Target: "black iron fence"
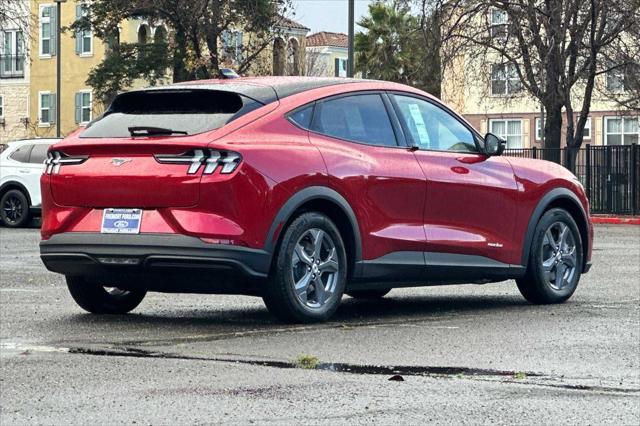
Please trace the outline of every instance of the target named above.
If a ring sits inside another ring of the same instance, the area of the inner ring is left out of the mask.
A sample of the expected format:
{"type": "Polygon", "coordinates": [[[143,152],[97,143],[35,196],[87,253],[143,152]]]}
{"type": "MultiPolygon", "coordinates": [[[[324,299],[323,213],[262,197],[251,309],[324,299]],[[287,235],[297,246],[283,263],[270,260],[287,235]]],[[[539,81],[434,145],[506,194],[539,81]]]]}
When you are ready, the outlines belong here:
{"type": "MultiPolygon", "coordinates": [[[[636,215],[640,214],[640,145],[594,146],[588,144],[577,152],[574,172],[584,186],[589,199],[592,213],[605,214],[636,215]]],[[[568,162],[570,152],[568,148],[534,148],[521,149],[506,149],[504,155],[518,157],[541,159],[552,159],[566,166],[568,162]]]]}

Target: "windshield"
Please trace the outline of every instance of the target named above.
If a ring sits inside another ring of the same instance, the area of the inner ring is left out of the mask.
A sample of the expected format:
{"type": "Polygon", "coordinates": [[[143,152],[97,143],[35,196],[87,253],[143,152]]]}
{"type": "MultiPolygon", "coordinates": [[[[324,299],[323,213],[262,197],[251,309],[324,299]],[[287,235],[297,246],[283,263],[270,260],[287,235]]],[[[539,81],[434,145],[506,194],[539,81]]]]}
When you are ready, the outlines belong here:
{"type": "Polygon", "coordinates": [[[82,138],[102,138],[106,137],[125,138],[136,136],[147,136],[162,135],[181,136],[201,133],[219,128],[239,117],[264,105],[252,99],[233,92],[210,90],[178,90],[155,90],[128,92],[117,96],[105,114],[90,124],[80,136],[82,138]],[[131,129],[151,129],[150,131],[132,132],[131,129]],[[156,129],[163,129],[159,133],[156,129]]]}

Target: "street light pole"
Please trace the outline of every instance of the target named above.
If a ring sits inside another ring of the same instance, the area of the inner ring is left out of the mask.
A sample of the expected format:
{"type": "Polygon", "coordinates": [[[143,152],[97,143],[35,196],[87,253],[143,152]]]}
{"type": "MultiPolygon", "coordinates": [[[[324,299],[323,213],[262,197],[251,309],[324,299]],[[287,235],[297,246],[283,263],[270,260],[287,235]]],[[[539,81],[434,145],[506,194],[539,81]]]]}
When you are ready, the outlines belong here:
{"type": "Polygon", "coordinates": [[[56,80],[56,137],[61,138],[61,126],[60,119],[61,113],[60,109],[61,101],[61,95],[60,91],[61,87],[61,20],[61,4],[66,2],[66,0],[54,0],[56,4],[56,80]]]}
{"type": "Polygon", "coordinates": [[[354,77],[354,0],[348,0],[348,49],[347,72],[347,77],[354,77]]]}

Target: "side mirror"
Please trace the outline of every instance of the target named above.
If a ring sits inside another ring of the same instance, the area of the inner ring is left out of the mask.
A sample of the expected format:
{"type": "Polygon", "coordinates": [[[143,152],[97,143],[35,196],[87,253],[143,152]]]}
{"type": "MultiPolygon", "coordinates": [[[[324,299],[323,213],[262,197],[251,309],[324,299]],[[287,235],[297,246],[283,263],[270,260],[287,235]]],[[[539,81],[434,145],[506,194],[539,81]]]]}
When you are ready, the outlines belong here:
{"type": "Polygon", "coordinates": [[[485,154],[489,156],[498,156],[502,154],[504,150],[506,145],[506,141],[501,139],[495,135],[491,133],[487,133],[484,139],[485,143],[485,154]]]}

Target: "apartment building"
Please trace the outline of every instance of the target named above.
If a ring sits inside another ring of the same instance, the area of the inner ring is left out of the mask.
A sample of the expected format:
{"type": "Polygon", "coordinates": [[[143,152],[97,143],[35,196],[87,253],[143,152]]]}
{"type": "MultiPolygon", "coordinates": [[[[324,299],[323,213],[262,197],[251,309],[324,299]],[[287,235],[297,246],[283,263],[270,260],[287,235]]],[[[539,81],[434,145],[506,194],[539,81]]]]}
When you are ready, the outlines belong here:
{"type": "MultiPolygon", "coordinates": [[[[509,148],[520,148],[543,147],[543,132],[540,103],[525,93],[514,66],[503,62],[498,55],[469,53],[456,58],[452,66],[447,68],[443,76],[442,96],[444,101],[463,114],[468,121],[483,133],[491,132],[505,139],[509,148]]],[[[604,145],[626,145],[639,142],[640,135],[638,111],[632,111],[621,107],[609,95],[627,90],[624,72],[617,71],[598,76],[587,123],[583,136],[585,144],[604,145]]],[[[506,13],[494,9],[489,17],[487,30],[492,37],[500,37],[507,27],[506,13]]],[[[573,103],[577,114],[582,103],[580,87],[576,87],[573,103]]],[[[565,127],[567,121],[565,116],[563,121],[565,127]]]]}
{"type": "MultiPolygon", "coordinates": [[[[16,0],[16,14],[24,15],[24,25],[14,25],[3,23],[0,32],[0,142],[29,137],[52,137],[56,135],[57,103],[58,97],[60,102],[60,127],[62,137],[86,124],[103,112],[105,107],[94,96],[92,88],[85,83],[90,71],[102,62],[108,53],[108,46],[90,30],[74,32],[68,29],[60,34],[60,51],[57,51],[57,3],[53,0],[16,0]],[[58,55],[61,59],[61,82],[60,93],[56,93],[56,68],[58,55]]],[[[246,74],[302,75],[304,71],[304,53],[308,28],[288,18],[281,17],[274,42],[256,58],[246,74]]],[[[166,42],[172,29],[160,21],[151,23],[143,19],[132,19],[121,22],[118,27],[120,42],[144,44],[166,42]]],[[[221,36],[221,50],[224,54],[221,65],[235,67],[242,61],[242,46],[252,41],[253,35],[230,29],[221,36]]],[[[87,13],[87,1],[69,0],[61,4],[61,28],[67,28],[87,13]]],[[[142,87],[148,85],[144,80],[134,82],[133,87],[142,87]]],[[[166,82],[171,82],[170,74],[166,82]]]]}
{"type": "Polygon", "coordinates": [[[0,23],[0,143],[11,140],[25,138],[28,134],[29,98],[30,66],[27,53],[30,27],[29,12],[29,0],[20,0],[7,5],[11,8],[6,15],[11,17],[8,21],[0,23]]]}
{"type": "MultiPolygon", "coordinates": [[[[60,36],[60,52],[56,51],[57,47],[56,32],[56,3],[51,0],[32,0],[30,4],[35,28],[31,29],[29,108],[29,135],[36,137],[53,137],[56,132],[56,98],[60,95],[60,129],[63,136],[88,123],[97,115],[103,112],[104,106],[95,100],[92,89],[86,83],[87,77],[92,68],[101,63],[107,52],[107,46],[89,30],[76,33],[65,31],[60,36]],[[60,94],[56,93],[56,58],[61,54],[61,81],[60,94]]],[[[143,20],[129,20],[120,23],[120,40],[127,42],[154,42],[154,36],[166,34],[167,29],[161,24],[151,26],[143,20]]],[[[61,27],[67,27],[87,13],[86,2],[76,1],[67,1],[61,5],[61,27]]]]}

